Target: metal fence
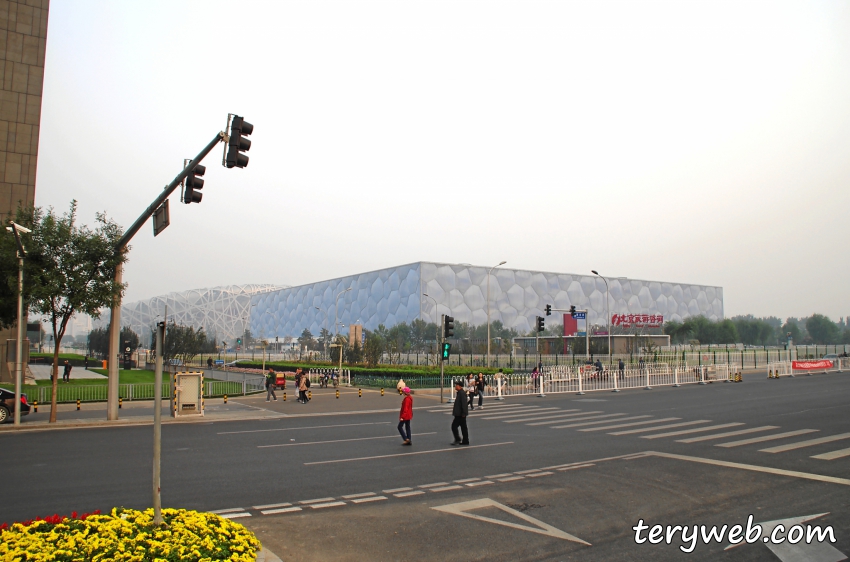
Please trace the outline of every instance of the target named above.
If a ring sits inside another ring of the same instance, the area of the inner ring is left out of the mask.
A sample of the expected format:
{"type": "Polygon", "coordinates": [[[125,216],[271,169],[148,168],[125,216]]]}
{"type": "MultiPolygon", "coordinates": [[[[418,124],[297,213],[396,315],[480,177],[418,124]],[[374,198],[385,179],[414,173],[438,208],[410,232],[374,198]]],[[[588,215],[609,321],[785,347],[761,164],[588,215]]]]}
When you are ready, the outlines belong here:
{"type": "Polygon", "coordinates": [[[769,363],[767,369],[769,378],[791,377],[798,376],[810,376],[814,374],[841,373],[850,370],[850,358],[837,358],[829,361],[829,364],[821,365],[824,361],[820,360],[807,360],[803,359],[794,361],[782,361],[769,363]]]}
{"type": "MultiPolygon", "coordinates": [[[[235,381],[204,380],[204,397],[219,397],[226,394],[231,396],[255,394],[264,391],[264,379],[260,377],[248,377],[243,380],[235,381]]],[[[106,384],[99,385],[58,385],[57,390],[57,403],[94,402],[106,401],[108,390],[106,384]]],[[[119,384],[119,397],[127,401],[140,400],[154,400],[155,383],[135,383],[133,384],[119,384]]],[[[23,392],[31,403],[37,400],[39,404],[45,404],[50,402],[52,397],[52,386],[24,386],[23,392]]],[[[163,381],[162,390],[162,399],[168,399],[172,397],[171,384],[163,381]]]]}

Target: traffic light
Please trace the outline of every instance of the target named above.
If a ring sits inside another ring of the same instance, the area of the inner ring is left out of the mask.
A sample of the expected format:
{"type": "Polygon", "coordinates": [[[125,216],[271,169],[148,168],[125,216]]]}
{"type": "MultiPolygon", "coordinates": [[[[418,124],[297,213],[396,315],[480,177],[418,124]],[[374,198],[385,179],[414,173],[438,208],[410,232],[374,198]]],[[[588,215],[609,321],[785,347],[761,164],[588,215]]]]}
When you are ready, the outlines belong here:
{"type": "Polygon", "coordinates": [[[448,338],[453,337],[454,333],[454,318],[450,316],[444,316],[444,338],[448,338]]]}
{"type": "Polygon", "coordinates": [[[542,317],[536,316],[537,324],[536,328],[538,332],[540,332],[544,331],[545,327],[545,321],[543,317],[542,317]]]}
{"type": "Polygon", "coordinates": [[[442,360],[445,361],[449,359],[450,354],[451,344],[449,343],[443,343],[442,346],[442,360]]]}
{"type": "Polygon", "coordinates": [[[576,313],[576,308],[573,304],[571,307],[570,305],[570,314],[572,318],[574,318],[576,313]]]}
{"type": "Polygon", "coordinates": [[[246,135],[251,135],[253,131],[253,125],[245,121],[242,117],[234,115],[232,120],[229,141],[229,146],[226,158],[226,168],[238,167],[243,168],[247,166],[250,158],[241,152],[250,150],[251,141],[243,137],[246,135]]]}
{"type": "Polygon", "coordinates": [[[185,189],[183,201],[185,204],[196,203],[200,203],[202,199],[202,193],[196,191],[202,189],[205,181],[199,177],[205,175],[205,166],[201,165],[197,165],[189,174],[186,178],[185,183],[185,189]]]}
{"type": "Polygon", "coordinates": [[[237,341],[237,345],[241,346],[242,344],[242,340],[241,338],[237,338],[236,343],[237,341]]]}
{"type": "Polygon", "coordinates": [[[549,304],[547,304],[545,308],[545,312],[546,316],[550,316],[552,311],[552,306],[549,304]]]}

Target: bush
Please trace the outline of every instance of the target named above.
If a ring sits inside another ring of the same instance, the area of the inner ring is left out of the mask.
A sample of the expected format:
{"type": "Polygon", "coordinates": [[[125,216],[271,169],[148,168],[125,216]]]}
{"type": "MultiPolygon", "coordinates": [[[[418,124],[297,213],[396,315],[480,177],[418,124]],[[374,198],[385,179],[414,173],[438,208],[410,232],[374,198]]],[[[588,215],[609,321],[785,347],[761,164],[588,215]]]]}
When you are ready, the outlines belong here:
{"type": "MultiPolygon", "coordinates": [[[[352,376],[360,376],[391,377],[402,378],[412,376],[439,376],[439,367],[433,367],[410,365],[391,365],[370,367],[358,366],[349,366],[343,365],[343,369],[351,371],[352,376]]],[[[294,371],[298,368],[307,369],[336,369],[339,365],[314,363],[266,362],[266,369],[272,368],[276,371],[294,371]]],[[[488,375],[498,372],[499,368],[492,368],[464,366],[448,366],[444,367],[445,377],[465,375],[471,372],[475,374],[481,372],[488,375]]],[[[262,362],[244,362],[240,361],[237,367],[251,369],[262,369],[262,362]]],[[[503,373],[513,373],[511,368],[503,368],[503,373]]]]}

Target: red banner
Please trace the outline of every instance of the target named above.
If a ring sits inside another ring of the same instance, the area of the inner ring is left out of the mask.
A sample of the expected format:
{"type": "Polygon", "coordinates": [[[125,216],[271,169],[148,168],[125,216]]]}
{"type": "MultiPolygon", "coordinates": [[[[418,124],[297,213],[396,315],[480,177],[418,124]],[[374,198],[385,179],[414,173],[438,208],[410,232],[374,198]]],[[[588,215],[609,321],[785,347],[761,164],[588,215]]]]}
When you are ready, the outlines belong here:
{"type": "Polygon", "coordinates": [[[661,327],[664,321],[663,315],[635,314],[613,314],[610,322],[615,326],[620,326],[624,328],[629,328],[633,326],[655,328],[661,327]]]}
{"type": "Polygon", "coordinates": [[[796,370],[803,370],[826,369],[832,368],[834,366],[832,360],[812,360],[810,361],[792,361],[792,368],[796,370]]]}

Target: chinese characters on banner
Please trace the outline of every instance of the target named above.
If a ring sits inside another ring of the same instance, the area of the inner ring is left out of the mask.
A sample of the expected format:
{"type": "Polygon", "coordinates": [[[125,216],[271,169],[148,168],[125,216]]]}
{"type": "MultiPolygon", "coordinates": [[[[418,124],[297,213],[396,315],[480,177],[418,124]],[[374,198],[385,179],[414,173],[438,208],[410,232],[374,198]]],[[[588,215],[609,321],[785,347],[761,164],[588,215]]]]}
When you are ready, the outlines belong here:
{"type": "Polygon", "coordinates": [[[611,319],[614,326],[620,326],[624,328],[637,327],[658,328],[662,326],[664,319],[663,315],[632,314],[614,314],[611,319]]]}

